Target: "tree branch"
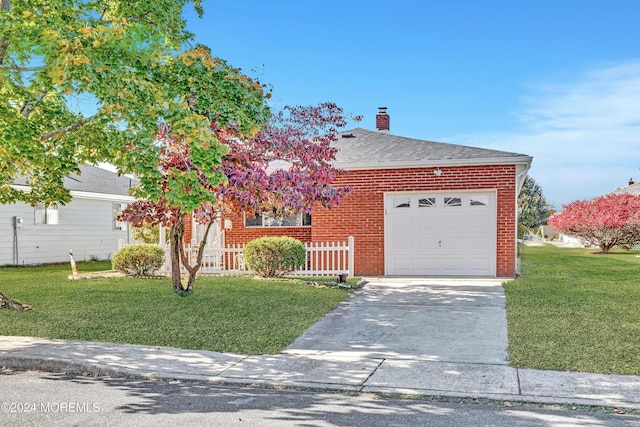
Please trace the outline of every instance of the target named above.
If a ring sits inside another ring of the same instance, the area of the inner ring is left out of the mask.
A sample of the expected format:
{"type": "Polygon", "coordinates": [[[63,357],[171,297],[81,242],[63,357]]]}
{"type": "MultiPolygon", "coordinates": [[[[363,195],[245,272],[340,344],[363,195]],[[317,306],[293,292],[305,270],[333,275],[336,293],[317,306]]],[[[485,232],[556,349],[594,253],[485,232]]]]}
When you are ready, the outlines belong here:
{"type": "MultiPolygon", "coordinates": [[[[26,72],[39,71],[45,69],[45,66],[25,67],[21,67],[14,65],[2,65],[2,61],[0,60],[0,69],[15,70],[13,71],[26,72]]],[[[8,44],[8,39],[4,38],[0,42],[0,59],[4,59],[3,58],[8,44]],[[6,46],[3,46],[3,42],[4,44],[6,46]]]]}
{"type": "Polygon", "coordinates": [[[22,311],[31,310],[34,308],[31,306],[23,303],[17,300],[14,300],[7,297],[0,291],[0,308],[5,308],[17,310],[22,311]]]}
{"type": "Polygon", "coordinates": [[[149,13],[145,13],[137,16],[126,18],[130,21],[138,21],[138,20],[147,22],[148,23],[154,25],[156,25],[156,21],[154,21],[150,19],[146,18],[149,16],[149,13]]]}
{"type": "MultiPolygon", "coordinates": [[[[147,23],[152,25],[156,25],[156,21],[151,20],[146,18],[148,17],[150,13],[145,13],[135,16],[127,17],[126,19],[131,22],[136,21],[143,21],[147,23]]],[[[104,10],[101,15],[101,21],[105,23],[106,24],[113,24],[114,20],[107,20],[103,18],[104,14],[104,10]]]]}
{"type": "Polygon", "coordinates": [[[90,117],[83,119],[75,123],[64,128],[58,129],[43,135],[40,137],[40,141],[44,141],[44,140],[52,138],[58,135],[72,131],[88,123],[93,120],[96,116],[95,115],[90,117]]]}
{"type": "Polygon", "coordinates": [[[41,93],[33,102],[26,101],[20,111],[20,114],[27,120],[28,120],[31,113],[36,106],[44,99],[48,92],[44,91],[46,92],[41,93]]]}
{"type": "Polygon", "coordinates": [[[3,36],[0,40],[0,65],[4,64],[4,60],[8,46],[8,38],[3,36]]]}

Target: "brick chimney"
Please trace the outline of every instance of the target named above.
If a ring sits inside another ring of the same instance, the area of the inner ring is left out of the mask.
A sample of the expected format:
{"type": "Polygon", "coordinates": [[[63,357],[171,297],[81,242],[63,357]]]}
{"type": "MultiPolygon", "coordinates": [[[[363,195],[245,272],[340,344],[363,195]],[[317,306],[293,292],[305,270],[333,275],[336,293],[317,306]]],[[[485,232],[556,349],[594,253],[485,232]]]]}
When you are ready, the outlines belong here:
{"type": "Polygon", "coordinates": [[[388,107],[379,107],[379,111],[376,117],[376,131],[384,133],[390,133],[390,118],[386,111],[388,107]]]}

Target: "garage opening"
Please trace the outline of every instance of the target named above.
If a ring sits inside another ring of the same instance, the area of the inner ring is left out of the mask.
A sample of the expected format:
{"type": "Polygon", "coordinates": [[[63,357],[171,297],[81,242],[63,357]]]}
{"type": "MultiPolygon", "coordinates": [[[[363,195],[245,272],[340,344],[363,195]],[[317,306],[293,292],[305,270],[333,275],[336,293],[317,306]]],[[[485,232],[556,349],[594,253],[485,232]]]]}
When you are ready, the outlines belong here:
{"type": "Polygon", "coordinates": [[[385,198],[385,270],[387,275],[472,276],[496,276],[496,196],[494,191],[472,192],[453,192],[401,193],[386,193],[385,198]]]}

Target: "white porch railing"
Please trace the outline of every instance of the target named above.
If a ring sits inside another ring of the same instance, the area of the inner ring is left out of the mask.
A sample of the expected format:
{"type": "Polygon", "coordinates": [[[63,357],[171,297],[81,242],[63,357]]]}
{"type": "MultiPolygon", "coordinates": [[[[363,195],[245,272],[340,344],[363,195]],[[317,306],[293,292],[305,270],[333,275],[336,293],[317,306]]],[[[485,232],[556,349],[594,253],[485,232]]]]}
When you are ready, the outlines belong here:
{"type": "MultiPolygon", "coordinates": [[[[318,276],[346,274],[350,277],[354,277],[354,238],[350,236],[346,242],[329,242],[323,243],[317,242],[305,244],[307,252],[307,261],[305,265],[290,274],[296,276],[318,276]]],[[[249,273],[244,262],[244,245],[228,245],[223,248],[205,248],[200,274],[225,274],[229,275],[249,273]]],[[[190,265],[194,265],[197,255],[197,247],[192,247],[188,245],[185,250],[190,265]]],[[[170,254],[167,246],[165,246],[165,261],[160,271],[166,273],[170,271],[170,254]]]]}

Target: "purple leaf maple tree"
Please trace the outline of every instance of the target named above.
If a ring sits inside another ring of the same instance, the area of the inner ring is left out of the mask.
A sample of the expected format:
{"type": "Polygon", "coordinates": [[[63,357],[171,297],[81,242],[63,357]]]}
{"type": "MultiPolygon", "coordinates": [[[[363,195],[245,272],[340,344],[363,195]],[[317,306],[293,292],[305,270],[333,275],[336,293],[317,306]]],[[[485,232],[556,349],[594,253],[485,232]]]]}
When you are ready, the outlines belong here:
{"type": "MultiPolygon", "coordinates": [[[[299,212],[310,212],[314,206],[334,207],[353,190],[349,187],[334,185],[335,179],[345,172],[333,166],[337,150],[331,144],[336,140],[338,129],[346,126],[348,118],[336,104],[327,102],[314,106],[287,106],[277,113],[252,137],[245,137],[232,122],[221,126],[215,119],[211,123],[211,131],[227,150],[218,163],[204,168],[192,161],[192,147],[176,135],[172,135],[170,127],[161,125],[157,136],[161,146],[158,168],[160,178],[157,184],[160,191],[154,200],[140,200],[128,206],[120,217],[136,226],[147,224],[169,227],[172,279],[175,293],[192,294],[196,275],[200,268],[211,225],[218,219],[236,217],[245,213],[249,215],[264,213],[277,217],[299,212]],[[191,217],[206,227],[194,263],[190,266],[183,246],[185,223],[191,217]],[[188,271],[188,282],[183,285],[180,275],[180,264],[188,271]],[[196,188],[204,195],[195,199],[190,195],[196,188]],[[222,179],[211,180],[212,173],[222,179]],[[184,179],[187,174],[191,179],[184,179]]],[[[361,117],[350,117],[355,122],[361,117]]]]}

